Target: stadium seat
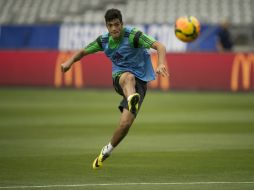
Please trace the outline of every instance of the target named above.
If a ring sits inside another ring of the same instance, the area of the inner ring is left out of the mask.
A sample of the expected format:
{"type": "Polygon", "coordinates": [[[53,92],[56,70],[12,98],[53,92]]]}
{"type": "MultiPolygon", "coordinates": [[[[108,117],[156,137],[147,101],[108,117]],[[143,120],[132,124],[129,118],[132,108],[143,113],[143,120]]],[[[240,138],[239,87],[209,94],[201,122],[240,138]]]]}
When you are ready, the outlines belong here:
{"type": "Polygon", "coordinates": [[[254,21],[254,0],[248,0],[185,0],[115,0],[71,0],[7,0],[0,0],[0,24],[26,24],[61,23],[70,22],[83,24],[88,23],[101,23],[105,22],[103,17],[106,10],[110,8],[117,8],[121,10],[124,16],[125,22],[129,24],[173,23],[177,17],[185,15],[193,15],[199,18],[200,22],[211,24],[218,24],[222,18],[227,18],[234,25],[251,25],[254,21]]]}

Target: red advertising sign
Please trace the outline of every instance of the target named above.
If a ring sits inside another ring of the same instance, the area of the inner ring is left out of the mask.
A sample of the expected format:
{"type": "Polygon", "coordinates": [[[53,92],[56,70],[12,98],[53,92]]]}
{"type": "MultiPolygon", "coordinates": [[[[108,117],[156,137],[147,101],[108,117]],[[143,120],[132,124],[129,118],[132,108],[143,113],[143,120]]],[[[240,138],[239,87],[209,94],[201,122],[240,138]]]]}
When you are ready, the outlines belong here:
{"type": "MultiPolygon", "coordinates": [[[[74,64],[73,68],[65,74],[61,74],[60,64],[71,56],[74,52],[40,51],[15,51],[0,51],[0,86],[48,86],[60,88],[65,87],[74,87],[78,88],[93,87],[112,87],[111,68],[111,62],[103,53],[99,53],[87,56],[80,61],[74,64]]],[[[250,90],[254,90],[254,54],[228,53],[167,53],[167,59],[170,78],[157,77],[157,79],[149,83],[150,88],[166,90],[172,89],[177,90],[223,90],[227,91],[250,90]]],[[[151,56],[154,68],[157,68],[157,54],[152,54],[151,56]]]]}

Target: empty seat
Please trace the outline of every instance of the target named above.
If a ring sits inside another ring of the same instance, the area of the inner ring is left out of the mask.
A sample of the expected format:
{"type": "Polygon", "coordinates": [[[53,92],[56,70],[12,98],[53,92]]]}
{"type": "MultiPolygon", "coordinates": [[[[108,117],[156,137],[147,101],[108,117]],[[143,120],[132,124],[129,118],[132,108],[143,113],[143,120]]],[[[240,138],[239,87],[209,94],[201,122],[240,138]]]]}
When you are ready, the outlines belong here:
{"type": "Polygon", "coordinates": [[[214,24],[219,23],[222,18],[229,18],[230,23],[235,24],[248,25],[254,23],[254,0],[172,0],[94,0],[93,1],[87,0],[7,0],[0,0],[0,24],[23,24],[56,23],[71,22],[72,20],[76,23],[102,23],[104,19],[99,17],[104,17],[105,11],[110,8],[117,8],[121,10],[123,14],[124,21],[129,24],[145,24],[174,22],[175,19],[180,16],[191,15],[196,16],[201,22],[214,24]]]}

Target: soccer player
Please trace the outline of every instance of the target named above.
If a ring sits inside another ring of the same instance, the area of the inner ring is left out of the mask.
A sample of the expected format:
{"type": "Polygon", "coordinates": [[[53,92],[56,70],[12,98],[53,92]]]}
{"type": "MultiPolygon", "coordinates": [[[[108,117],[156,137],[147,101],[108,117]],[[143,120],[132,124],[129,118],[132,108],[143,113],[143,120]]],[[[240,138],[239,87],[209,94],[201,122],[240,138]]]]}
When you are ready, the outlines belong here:
{"type": "Polygon", "coordinates": [[[85,56],[102,50],[112,62],[112,73],[113,85],[117,93],[121,95],[123,98],[119,106],[121,113],[120,121],[118,126],[114,132],[110,141],[107,145],[103,147],[100,153],[93,163],[93,168],[96,169],[102,167],[103,163],[110,155],[113,150],[122,140],[127,134],[137,115],[146,93],[147,87],[147,82],[155,79],[155,75],[149,54],[146,49],[152,48],[158,51],[158,66],[156,69],[156,73],[166,77],[169,75],[167,70],[165,57],[166,51],[165,46],[151,37],[134,28],[123,26],[122,16],[120,11],[116,9],[108,9],[105,15],[105,21],[108,32],[100,36],[83,49],[80,50],[69,59],[61,65],[62,72],[66,72],[71,68],[72,64],[79,60],[85,56]]]}

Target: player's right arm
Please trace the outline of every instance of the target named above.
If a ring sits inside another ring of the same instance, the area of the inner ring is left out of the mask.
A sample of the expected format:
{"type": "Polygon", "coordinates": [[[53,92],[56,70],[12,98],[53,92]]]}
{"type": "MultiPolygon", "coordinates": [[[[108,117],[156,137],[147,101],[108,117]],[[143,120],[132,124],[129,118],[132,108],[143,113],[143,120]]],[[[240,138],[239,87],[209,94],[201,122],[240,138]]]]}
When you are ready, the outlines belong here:
{"type": "Polygon", "coordinates": [[[88,55],[88,53],[83,49],[80,50],[73,55],[73,56],[63,63],[61,64],[61,68],[62,72],[67,72],[75,62],[80,60],[80,59],[86,55],[88,55]]]}
{"type": "Polygon", "coordinates": [[[73,64],[81,59],[85,56],[89,54],[95,53],[96,52],[101,51],[103,50],[101,42],[101,36],[99,36],[96,40],[92,42],[84,48],[83,48],[75,53],[75,54],[62,64],[61,63],[61,68],[62,72],[66,72],[70,69],[73,64]]]}

